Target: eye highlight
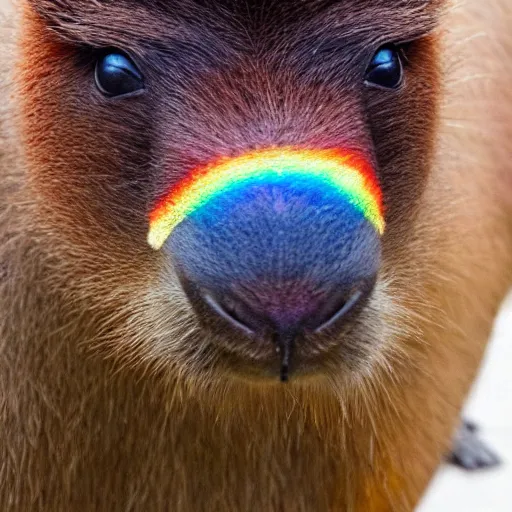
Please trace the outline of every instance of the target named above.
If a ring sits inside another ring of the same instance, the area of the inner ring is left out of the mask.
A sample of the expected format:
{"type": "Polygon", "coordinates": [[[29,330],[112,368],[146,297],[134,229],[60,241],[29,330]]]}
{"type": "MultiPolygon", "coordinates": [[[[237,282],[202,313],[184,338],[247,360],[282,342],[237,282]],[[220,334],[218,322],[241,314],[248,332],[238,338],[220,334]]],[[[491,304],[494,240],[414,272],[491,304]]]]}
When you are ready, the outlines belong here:
{"type": "Polygon", "coordinates": [[[119,51],[111,51],[100,56],[96,62],[95,75],[96,85],[102,94],[109,97],[120,97],[132,95],[144,90],[144,77],[132,59],[119,51]]]}
{"type": "Polygon", "coordinates": [[[399,50],[395,47],[391,45],[387,45],[380,48],[374,55],[366,71],[365,82],[367,85],[387,89],[396,89],[403,83],[403,67],[399,50]]]}

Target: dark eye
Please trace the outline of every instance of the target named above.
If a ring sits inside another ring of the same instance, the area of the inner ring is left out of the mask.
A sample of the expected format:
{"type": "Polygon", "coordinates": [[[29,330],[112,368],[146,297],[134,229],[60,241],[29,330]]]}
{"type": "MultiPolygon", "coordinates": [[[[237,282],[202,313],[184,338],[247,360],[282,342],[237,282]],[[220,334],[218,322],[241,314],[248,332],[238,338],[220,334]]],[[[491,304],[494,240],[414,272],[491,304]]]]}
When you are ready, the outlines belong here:
{"type": "Polygon", "coordinates": [[[383,46],[374,55],[367,69],[366,74],[365,81],[368,85],[372,85],[388,89],[396,89],[401,85],[403,78],[403,69],[400,55],[398,49],[392,46],[383,46]]]}
{"type": "Polygon", "coordinates": [[[140,91],[144,89],[144,79],[142,74],[134,62],[127,56],[119,52],[112,52],[103,55],[97,60],[95,74],[96,84],[99,90],[105,95],[111,97],[126,96],[140,91]]]}

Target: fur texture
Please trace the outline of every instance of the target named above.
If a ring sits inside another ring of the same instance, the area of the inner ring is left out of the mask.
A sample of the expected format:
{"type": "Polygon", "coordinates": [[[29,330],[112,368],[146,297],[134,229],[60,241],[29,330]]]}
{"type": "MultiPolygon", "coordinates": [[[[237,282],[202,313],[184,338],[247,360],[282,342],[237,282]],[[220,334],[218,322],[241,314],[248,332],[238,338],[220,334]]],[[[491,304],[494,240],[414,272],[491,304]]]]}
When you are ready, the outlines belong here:
{"type": "Polygon", "coordinates": [[[506,0],[487,3],[471,0],[455,6],[421,0],[313,1],[259,2],[24,0],[3,21],[2,86],[5,90],[2,108],[0,255],[0,505],[8,510],[182,510],[371,511],[412,510],[446,450],[464,399],[477,369],[498,307],[512,280],[512,128],[510,8],[506,0]],[[320,370],[283,384],[234,373],[230,358],[217,347],[230,342],[222,332],[207,332],[200,326],[165,255],[152,252],[145,244],[147,212],[163,188],[190,167],[220,155],[272,144],[308,144],[316,147],[345,146],[366,152],[378,164],[387,210],[381,275],[371,299],[348,333],[324,343],[338,348],[320,370]],[[143,64],[151,93],[126,102],[107,101],[95,90],[92,70],[97,48],[121,47],[143,64]],[[399,94],[365,89],[359,79],[372,53],[383,42],[412,40],[406,47],[406,86],[399,94]]]}

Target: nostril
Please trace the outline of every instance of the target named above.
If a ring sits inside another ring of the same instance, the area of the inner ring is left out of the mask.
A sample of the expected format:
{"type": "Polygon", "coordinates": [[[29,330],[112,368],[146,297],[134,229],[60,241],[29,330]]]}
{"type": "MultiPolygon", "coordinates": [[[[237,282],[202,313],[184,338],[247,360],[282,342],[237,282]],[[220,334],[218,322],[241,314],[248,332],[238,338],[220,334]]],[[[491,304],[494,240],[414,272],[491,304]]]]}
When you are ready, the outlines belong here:
{"type": "Polygon", "coordinates": [[[223,299],[217,298],[210,294],[207,293],[202,295],[205,302],[215,313],[225,320],[249,335],[254,335],[256,330],[255,328],[250,327],[251,321],[249,312],[244,310],[243,304],[228,297],[223,297],[223,299]]]}
{"type": "Polygon", "coordinates": [[[323,307],[313,320],[315,326],[312,332],[320,333],[330,328],[343,318],[346,317],[365,295],[363,287],[353,288],[351,292],[337,295],[323,307]]]}
{"type": "MultiPolygon", "coordinates": [[[[263,316],[261,309],[252,307],[238,297],[227,294],[214,294],[209,291],[205,291],[200,294],[205,304],[217,315],[246,334],[252,336],[272,332],[282,332],[292,330],[296,332],[302,330],[314,333],[320,333],[332,327],[339,321],[346,318],[368,293],[369,289],[363,282],[348,291],[342,287],[326,301],[322,303],[313,301],[308,309],[301,314],[292,323],[271,312],[272,308],[263,308],[264,310],[269,309],[268,314],[263,316]]],[[[285,307],[281,310],[285,311],[289,308],[285,307]]]]}

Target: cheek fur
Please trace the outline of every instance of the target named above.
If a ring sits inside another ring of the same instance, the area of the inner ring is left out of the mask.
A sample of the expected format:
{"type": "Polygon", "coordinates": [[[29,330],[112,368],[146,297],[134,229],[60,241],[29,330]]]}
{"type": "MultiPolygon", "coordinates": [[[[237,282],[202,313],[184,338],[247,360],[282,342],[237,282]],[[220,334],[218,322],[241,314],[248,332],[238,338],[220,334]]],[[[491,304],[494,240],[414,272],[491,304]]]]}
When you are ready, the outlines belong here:
{"type": "Polygon", "coordinates": [[[150,132],[145,125],[146,116],[140,115],[144,107],[140,102],[110,103],[97,91],[94,84],[93,67],[78,63],[77,49],[58,38],[30,8],[26,7],[23,22],[18,87],[22,114],[20,130],[24,144],[30,179],[42,200],[41,205],[51,210],[51,215],[44,217],[55,223],[62,235],[79,245],[90,244],[124,249],[144,246],[147,223],[145,216],[149,175],[147,168],[150,132]]]}
{"type": "Polygon", "coordinates": [[[439,42],[437,36],[433,35],[412,43],[406,53],[405,66],[406,74],[404,88],[396,93],[390,92],[368,91],[367,106],[374,145],[381,172],[381,183],[388,210],[388,231],[398,238],[405,237],[412,227],[416,211],[427,182],[429,170],[433,162],[438,127],[439,105],[442,84],[439,62],[439,42]]]}

